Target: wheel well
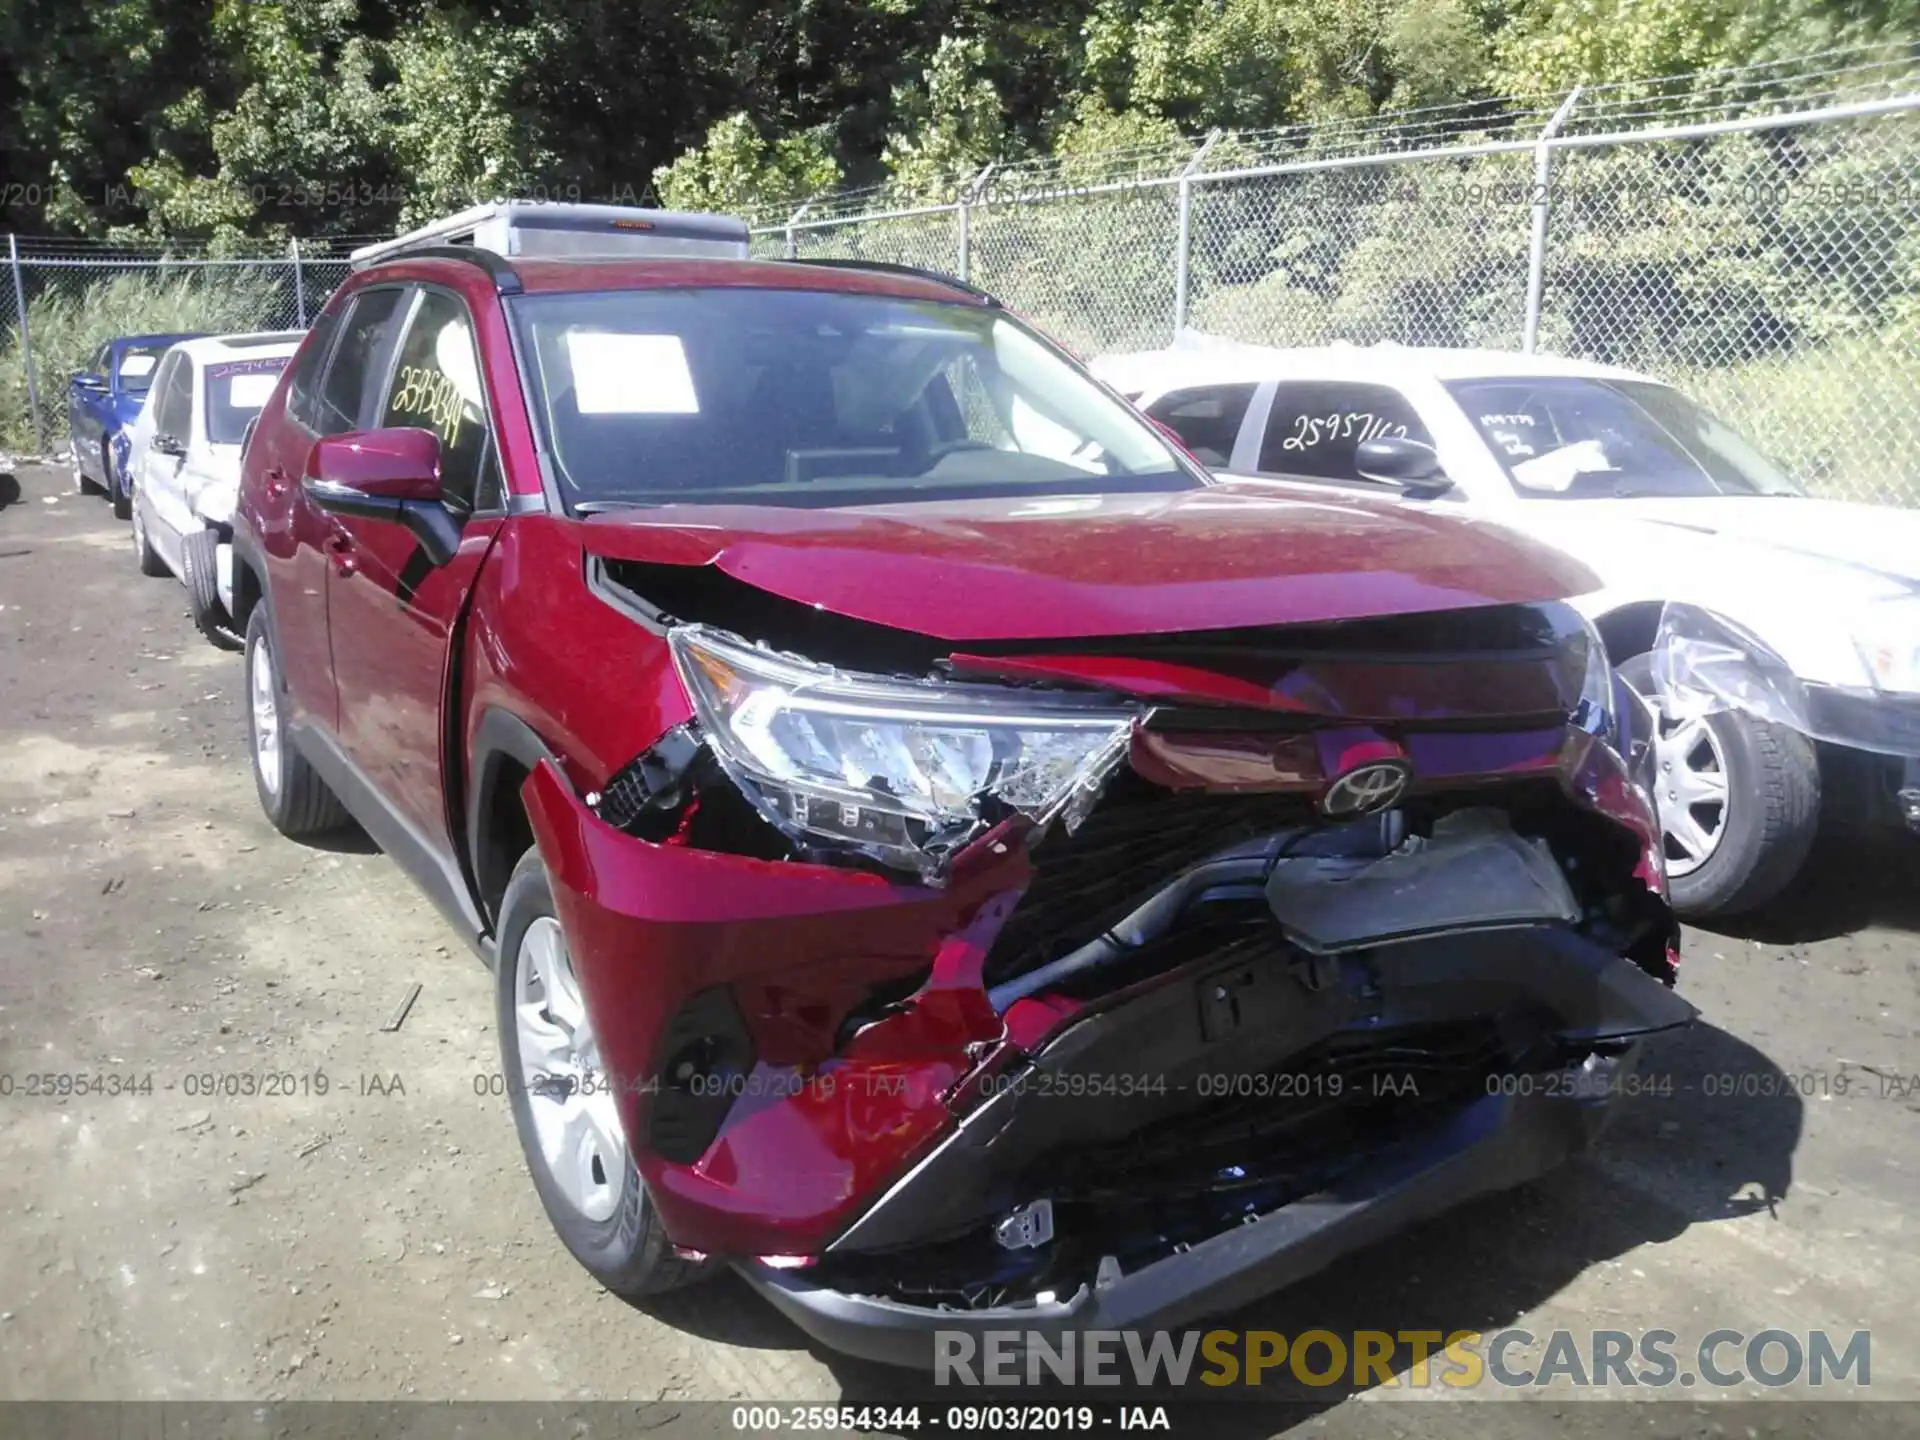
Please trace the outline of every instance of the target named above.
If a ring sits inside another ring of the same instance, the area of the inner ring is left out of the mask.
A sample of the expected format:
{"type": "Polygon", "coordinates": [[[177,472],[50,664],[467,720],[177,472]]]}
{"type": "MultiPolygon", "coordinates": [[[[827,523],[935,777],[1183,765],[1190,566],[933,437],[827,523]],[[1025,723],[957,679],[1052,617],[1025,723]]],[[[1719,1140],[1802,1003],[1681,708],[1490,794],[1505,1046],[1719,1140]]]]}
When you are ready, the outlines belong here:
{"type": "Polygon", "coordinates": [[[517,862],[534,843],[533,831],[521,798],[521,789],[531,770],[517,759],[502,755],[490,766],[479,812],[479,831],[475,848],[477,881],[483,914],[497,923],[500,903],[517,862]]]}
{"type": "Polygon", "coordinates": [[[236,558],[232,579],[233,599],[233,619],[235,628],[244,635],[251,611],[262,595],[259,579],[250,565],[240,561],[236,558]]]}
{"type": "Polygon", "coordinates": [[[1653,648],[1665,602],[1647,601],[1626,605],[1598,618],[1595,623],[1606,644],[1609,658],[1616,666],[1627,659],[1648,652],[1653,648]]]}

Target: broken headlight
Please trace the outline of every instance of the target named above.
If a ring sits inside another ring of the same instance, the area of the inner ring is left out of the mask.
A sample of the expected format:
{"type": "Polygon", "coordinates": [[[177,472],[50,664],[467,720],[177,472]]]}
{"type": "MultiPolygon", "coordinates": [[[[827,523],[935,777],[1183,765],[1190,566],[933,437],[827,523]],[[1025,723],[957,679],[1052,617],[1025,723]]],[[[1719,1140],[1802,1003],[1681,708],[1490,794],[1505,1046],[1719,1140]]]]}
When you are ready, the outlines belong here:
{"type": "Polygon", "coordinates": [[[672,654],[713,752],[735,782],[770,820],[794,836],[835,842],[935,881],[950,854],[996,821],[1016,813],[1042,825],[1058,817],[1076,825],[1126,750],[1136,712],[1106,699],[987,686],[908,681],[836,670],[762,650],[701,626],[682,626],[669,632],[672,654]]]}

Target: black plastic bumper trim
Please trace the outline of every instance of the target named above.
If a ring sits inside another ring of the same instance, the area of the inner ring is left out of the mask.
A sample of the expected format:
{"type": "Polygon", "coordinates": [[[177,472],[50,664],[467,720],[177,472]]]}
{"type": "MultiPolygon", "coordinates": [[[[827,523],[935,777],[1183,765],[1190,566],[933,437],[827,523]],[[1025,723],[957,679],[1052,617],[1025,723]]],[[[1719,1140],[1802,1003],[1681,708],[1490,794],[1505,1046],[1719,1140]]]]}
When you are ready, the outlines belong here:
{"type": "MultiPolygon", "coordinates": [[[[1040,1334],[1053,1346],[1066,1331],[1171,1329],[1237,1307],[1303,1280],[1340,1258],[1473,1198],[1511,1188],[1551,1170],[1588,1147],[1605,1124],[1608,1102],[1531,1094],[1519,1096],[1489,1095],[1472,1103],[1436,1133],[1382,1152],[1331,1190],[1301,1199],[1100,1287],[1083,1286],[1072,1298],[1054,1303],[972,1311],[939,1310],[840,1292],[810,1283],[804,1271],[774,1270],[753,1261],[735,1262],[745,1280],[810,1336],[831,1349],[872,1361],[922,1369],[933,1368],[935,1332],[1040,1334]]],[[[1638,1047],[1623,1058],[1623,1071],[1638,1058],[1638,1047]]]]}

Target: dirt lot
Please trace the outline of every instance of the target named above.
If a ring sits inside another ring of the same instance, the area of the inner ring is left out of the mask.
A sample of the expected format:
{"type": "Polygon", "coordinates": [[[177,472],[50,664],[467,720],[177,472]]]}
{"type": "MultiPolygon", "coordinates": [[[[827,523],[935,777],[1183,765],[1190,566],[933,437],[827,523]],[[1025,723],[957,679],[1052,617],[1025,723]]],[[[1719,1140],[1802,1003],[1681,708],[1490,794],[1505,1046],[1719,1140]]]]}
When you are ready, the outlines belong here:
{"type": "MultiPolygon", "coordinates": [[[[28,468],[0,520],[0,938],[0,1105],[0,1396],[11,1398],[831,1399],[883,1393],[893,1377],[819,1353],[729,1279],[641,1313],[599,1291],[553,1241],[524,1173],[505,1102],[477,1094],[497,1066],[488,975],[385,858],[364,841],[318,850],[279,839],[259,813],[246,765],[239,664],[194,634],[179,585],[138,576],[126,528],[52,469],[28,468]],[[32,1074],[114,1077],[137,1093],[67,1097],[28,1094],[32,1074]],[[380,1029],[415,981],[424,987],[402,1029],[380,1029]]],[[[1649,1058],[1674,1092],[1634,1099],[1596,1158],[1397,1240],[1226,1323],[1276,1329],[1579,1327],[1872,1331],[1872,1395],[1920,1399],[1920,1094],[1891,1079],[1920,1073],[1920,851],[1895,844],[1878,851],[1824,854],[1800,894],[1742,934],[1690,933],[1683,984],[1705,1021],[1649,1058]]],[[[1511,1406],[1456,1405],[1411,1412],[1324,1395],[1314,1431],[1455,1434],[1525,1427],[1511,1406]]],[[[1595,1432],[1626,1427],[1626,1408],[1558,1405],[1595,1432]]],[[[1886,1412],[1861,1434],[1900,1429],[1886,1412]]]]}

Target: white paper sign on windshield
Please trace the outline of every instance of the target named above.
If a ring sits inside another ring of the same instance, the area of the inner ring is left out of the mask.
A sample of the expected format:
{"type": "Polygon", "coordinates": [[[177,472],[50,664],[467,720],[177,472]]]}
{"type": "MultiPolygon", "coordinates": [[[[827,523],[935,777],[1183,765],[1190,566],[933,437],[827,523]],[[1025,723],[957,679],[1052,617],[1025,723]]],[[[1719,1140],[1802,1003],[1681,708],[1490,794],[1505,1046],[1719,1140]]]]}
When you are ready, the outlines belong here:
{"type": "Polygon", "coordinates": [[[229,383],[229,404],[232,408],[257,410],[263,407],[272,394],[279,377],[276,373],[263,373],[239,374],[232,377],[229,383]]]}
{"type": "Polygon", "coordinates": [[[700,407],[681,338],[674,335],[617,333],[598,331],[570,330],[564,335],[573,382],[575,404],[581,414],[699,414],[700,407]]]}
{"type": "Polygon", "coordinates": [[[122,378],[136,378],[150,374],[155,368],[157,357],[151,354],[129,353],[122,358],[119,372],[122,378]]]}

